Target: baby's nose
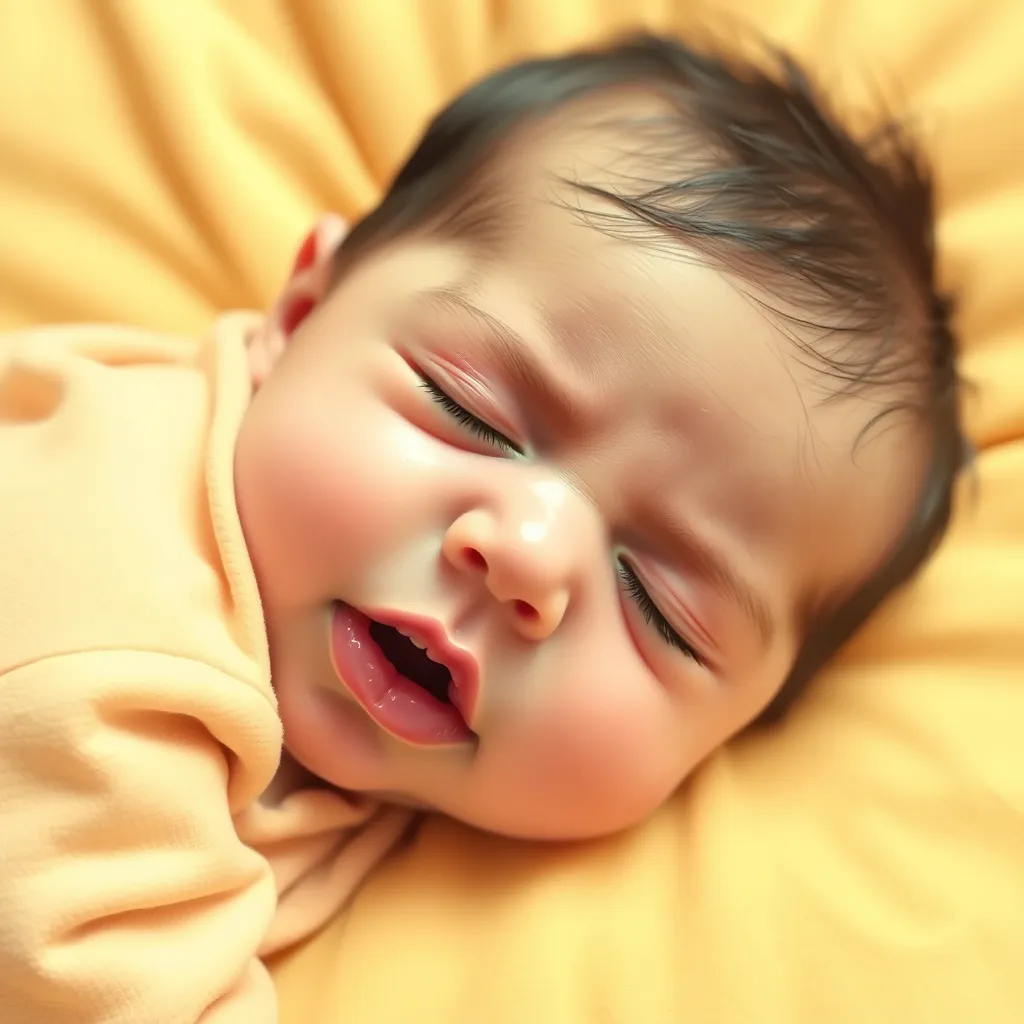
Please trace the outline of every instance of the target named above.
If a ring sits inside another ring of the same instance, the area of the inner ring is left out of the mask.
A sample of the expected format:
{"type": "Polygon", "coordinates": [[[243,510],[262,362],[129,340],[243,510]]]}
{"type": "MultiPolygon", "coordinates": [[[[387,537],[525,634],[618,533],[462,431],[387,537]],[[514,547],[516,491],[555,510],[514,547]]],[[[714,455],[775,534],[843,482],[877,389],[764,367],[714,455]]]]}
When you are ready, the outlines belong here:
{"type": "Polygon", "coordinates": [[[558,479],[534,481],[519,493],[506,493],[497,507],[473,509],[459,517],[450,527],[442,544],[446,559],[461,571],[482,576],[491,595],[507,608],[516,629],[526,638],[539,640],[551,635],[561,624],[583,567],[585,530],[581,521],[594,513],[577,493],[558,479]]]}

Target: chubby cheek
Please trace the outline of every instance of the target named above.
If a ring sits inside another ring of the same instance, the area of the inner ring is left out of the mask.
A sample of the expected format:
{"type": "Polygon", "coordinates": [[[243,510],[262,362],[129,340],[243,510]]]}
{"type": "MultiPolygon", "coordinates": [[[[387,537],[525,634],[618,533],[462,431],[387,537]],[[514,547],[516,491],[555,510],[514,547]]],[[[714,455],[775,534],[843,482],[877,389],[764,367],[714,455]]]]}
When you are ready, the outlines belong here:
{"type": "Polygon", "coordinates": [[[359,584],[379,561],[416,534],[430,499],[424,488],[437,481],[429,440],[391,411],[353,396],[335,396],[331,403],[310,401],[279,411],[258,433],[238,471],[239,502],[256,559],[266,575],[272,573],[276,601],[283,605],[344,595],[345,587],[359,584]]]}
{"type": "Polygon", "coordinates": [[[521,806],[527,831],[533,815],[537,832],[549,831],[566,838],[599,834],[623,828],[644,818],[666,798],[680,781],[685,762],[677,714],[666,692],[640,668],[626,659],[618,673],[609,660],[578,665],[570,684],[521,723],[519,736],[510,736],[509,753],[516,761],[517,793],[513,801],[521,806]]]}

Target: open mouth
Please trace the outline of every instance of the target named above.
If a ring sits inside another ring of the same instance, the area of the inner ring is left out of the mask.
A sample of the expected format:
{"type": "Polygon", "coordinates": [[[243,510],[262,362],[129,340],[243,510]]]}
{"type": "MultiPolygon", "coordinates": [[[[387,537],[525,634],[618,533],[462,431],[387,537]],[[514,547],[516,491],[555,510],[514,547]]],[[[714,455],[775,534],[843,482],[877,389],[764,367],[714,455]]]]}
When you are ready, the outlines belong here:
{"type": "Polygon", "coordinates": [[[369,622],[369,633],[393,667],[403,676],[444,704],[452,704],[449,693],[452,678],[451,672],[446,666],[431,659],[425,650],[411,638],[393,627],[372,619],[369,622]]]}
{"type": "Polygon", "coordinates": [[[338,679],[372,719],[389,734],[414,745],[427,746],[476,743],[476,736],[468,723],[473,719],[479,672],[474,658],[467,652],[451,644],[439,623],[422,617],[381,612],[380,616],[390,618],[395,625],[371,617],[346,603],[336,602],[331,611],[329,638],[331,660],[338,679]],[[447,665],[434,658],[443,658],[447,665]]]}

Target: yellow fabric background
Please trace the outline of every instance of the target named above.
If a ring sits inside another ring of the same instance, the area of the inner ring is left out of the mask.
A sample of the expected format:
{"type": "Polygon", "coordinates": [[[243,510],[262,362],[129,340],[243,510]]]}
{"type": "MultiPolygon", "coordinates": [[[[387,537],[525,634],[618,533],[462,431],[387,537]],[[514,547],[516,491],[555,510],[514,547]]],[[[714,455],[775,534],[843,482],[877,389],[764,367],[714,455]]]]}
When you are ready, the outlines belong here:
{"type": "Polygon", "coordinates": [[[738,742],[713,760],[651,823],[629,835],[584,848],[533,848],[472,834],[450,822],[430,821],[413,848],[384,868],[341,920],[276,966],[285,1024],[455,1024],[715,1022],[719,1024],[855,1024],[885,1022],[1018,1024],[1024,1017],[1024,557],[1024,191],[1024,5],[1018,1],[890,0],[373,0],[0,0],[0,328],[53,320],[107,319],[194,331],[222,307],[262,305],[271,297],[309,220],[323,207],[353,213],[369,204],[428,116],[467,79],[519,53],[562,48],[639,21],[665,29],[737,13],[790,45],[852,101],[862,100],[869,75],[927,128],[940,171],[945,278],[963,292],[964,371],[976,387],[967,414],[982,455],[950,541],[916,586],[887,608],[779,732],[738,742]]]}

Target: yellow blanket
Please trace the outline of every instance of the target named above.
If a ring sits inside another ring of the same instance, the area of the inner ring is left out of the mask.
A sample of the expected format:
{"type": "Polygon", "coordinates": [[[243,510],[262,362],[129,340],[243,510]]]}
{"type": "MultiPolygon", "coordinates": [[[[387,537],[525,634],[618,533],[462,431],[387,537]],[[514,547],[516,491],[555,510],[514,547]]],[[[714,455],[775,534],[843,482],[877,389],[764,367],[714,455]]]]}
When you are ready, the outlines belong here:
{"type": "Polygon", "coordinates": [[[719,756],[649,824],[629,835],[583,848],[521,846],[432,821],[413,848],[381,872],[342,919],[275,967],[286,1024],[478,1024],[711,1021],[717,1024],[1020,1023],[1024,996],[1024,628],[1024,248],[1019,241],[1024,219],[1024,6],[1018,1],[894,0],[433,0],[94,0],[0,1],[0,328],[53,320],[105,319],[199,331],[218,308],[264,304],[285,272],[291,251],[316,211],[333,207],[350,214],[368,205],[429,114],[471,77],[520,53],[561,48],[631,24],[685,28],[712,14],[740,14],[790,45],[854,103],[876,85],[921,119],[939,164],[945,277],[963,292],[964,371],[975,387],[967,418],[981,452],[976,474],[965,487],[954,535],[920,581],[885,610],[777,733],[737,743],[719,756]]]}

